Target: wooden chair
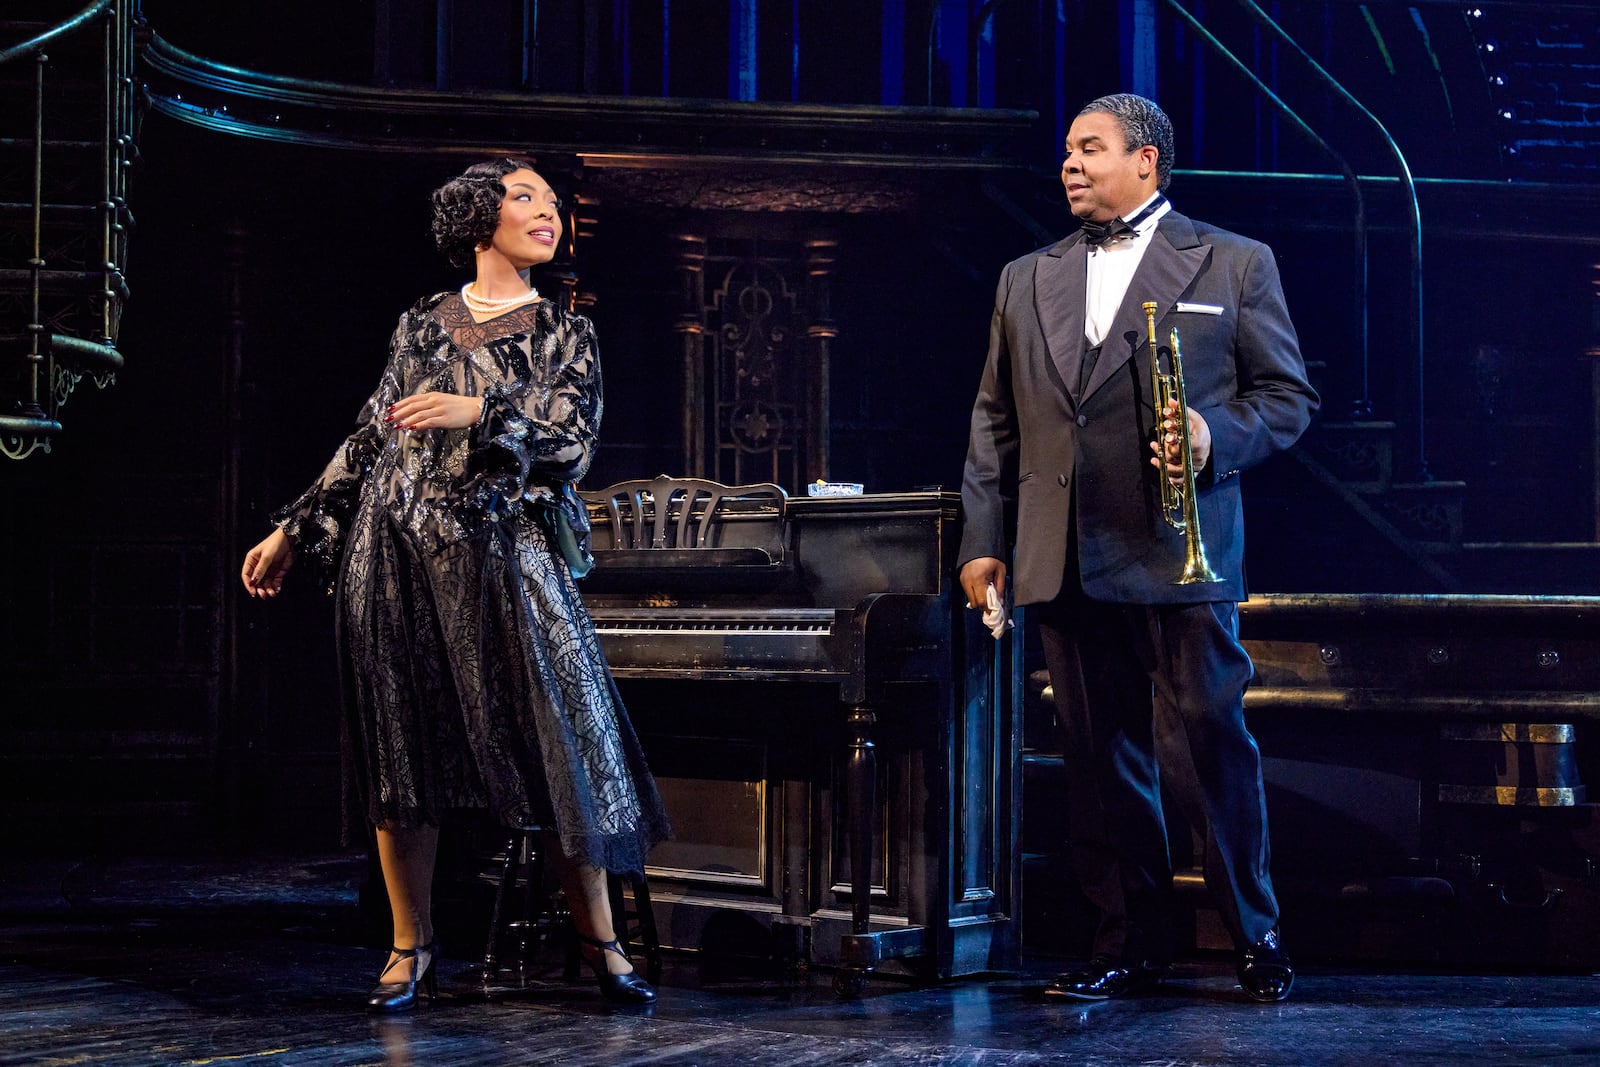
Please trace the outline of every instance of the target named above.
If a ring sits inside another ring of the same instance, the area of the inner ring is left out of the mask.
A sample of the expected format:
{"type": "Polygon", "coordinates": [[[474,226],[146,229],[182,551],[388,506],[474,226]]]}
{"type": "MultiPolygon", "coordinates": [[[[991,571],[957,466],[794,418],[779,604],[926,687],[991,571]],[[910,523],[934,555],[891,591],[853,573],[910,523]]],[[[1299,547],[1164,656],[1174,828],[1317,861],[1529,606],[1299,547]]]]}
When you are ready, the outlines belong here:
{"type": "MultiPolygon", "coordinates": [[[[788,496],[784,490],[772,482],[732,486],[697,478],[661,477],[620,482],[596,491],[581,491],[579,496],[589,503],[596,527],[594,547],[597,552],[634,552],[667,553],[714,550],[735,551],[764,550],[769,562],[781,563],[783,556],[782,521],[788,496]]],[[[667,562],[658,558],[651,565],[667,562]]]]}

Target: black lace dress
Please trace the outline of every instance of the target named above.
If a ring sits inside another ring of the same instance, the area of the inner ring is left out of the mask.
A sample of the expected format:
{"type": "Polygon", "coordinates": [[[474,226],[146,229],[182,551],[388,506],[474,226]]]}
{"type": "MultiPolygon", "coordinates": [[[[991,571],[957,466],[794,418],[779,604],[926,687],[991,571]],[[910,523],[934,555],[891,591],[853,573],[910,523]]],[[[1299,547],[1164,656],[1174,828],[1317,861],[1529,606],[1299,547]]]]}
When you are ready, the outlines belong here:
{"type": "Polygon", "coordinates": [[[649,847],[668,833],[663,808],[578,591],[548,529],[560,482],[578,480],[588,467],[602,410],[598,357],[591,322],[541,301],[477,324],[456,293],[426,298],[400,318],[383,378],[361,414],[361,422],[313,486],[273,518],[295,544],[297,562],[316,564],[337,600],[337,634],[345,685],[347,778],[372,825],[406,827],[435,822],[447,807],[487,807],[504,825],[554,828],[567,854],[613,871],[640,871],[649,847]],[[387,407],[404,396],[429,390],[484,398],[484,413],[474,428],[407,433],[383,422],[387,407]]]}

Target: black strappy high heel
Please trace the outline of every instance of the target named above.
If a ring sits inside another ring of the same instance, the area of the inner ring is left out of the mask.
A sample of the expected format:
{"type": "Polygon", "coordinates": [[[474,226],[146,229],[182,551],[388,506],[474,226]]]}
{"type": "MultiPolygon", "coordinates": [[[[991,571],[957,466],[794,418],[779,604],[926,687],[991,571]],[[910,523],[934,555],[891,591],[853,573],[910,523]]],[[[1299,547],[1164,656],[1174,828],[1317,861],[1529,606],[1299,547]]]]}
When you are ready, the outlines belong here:
{"type": "Polygon", "coordinates": [[[631,963],[631,959],[623,950],[618,940],[602,941],[577,933],[578,941],[600,950],[598,960],[590,960],[586,954],[582,954],[595,975],[601,992],[605,999],[617,1003],[640,1004],[655,1000],[656,993],[652,986],[636,972],[621,974],[611,974],[605,964],[605,952],[615,953],[631,963]]]}
{"type": "Polygon", "coordinates": [[[397,1012],[411,1009],[415,1004],[417,986],[420,980],[430,1000],[437,997],[436,966],[434,966],[437,955],[434,944],[430,943],[409,949],[391,947],[392,959],[380,974],[380,981],[370,992],[367,1002],[370,1010],[377,1012],[397,1012]],[[404,960],[413,961],[411,978],[403,981],[385,982],[382,978],[404,960]],[[426,963],[418,963],[418,955],[426,953],[426,963]]]}

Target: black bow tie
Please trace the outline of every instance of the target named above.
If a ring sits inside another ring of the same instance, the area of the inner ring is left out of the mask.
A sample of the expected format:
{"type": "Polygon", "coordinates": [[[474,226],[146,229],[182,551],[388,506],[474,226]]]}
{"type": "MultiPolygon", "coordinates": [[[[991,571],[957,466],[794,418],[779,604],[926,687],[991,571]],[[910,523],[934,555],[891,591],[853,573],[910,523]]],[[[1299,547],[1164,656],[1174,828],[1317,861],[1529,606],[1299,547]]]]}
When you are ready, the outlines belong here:
{"type": "Polygon", "coordinates": [[[1129,224],[1119,217],[1104,223],[1089,221],[1082,222],[1081,229],[1089,246],[1098,247],[1114,241],[1135,236],[1136,232],[1129,224]]]}
{"type": "Polygon", "coordinates": [[[1098,247],[1114,241],[1134,237],[1139,226],[1153,215],[1167,201],[1163,194],[1158,193],[1154,199],[1141,211],[1130,220],[1124,220],[1119,217],[1104,223],[1099,223],[1086,220],[1082,221],[1081,228],[1086,241],[1090,247],[1098,247]]]}

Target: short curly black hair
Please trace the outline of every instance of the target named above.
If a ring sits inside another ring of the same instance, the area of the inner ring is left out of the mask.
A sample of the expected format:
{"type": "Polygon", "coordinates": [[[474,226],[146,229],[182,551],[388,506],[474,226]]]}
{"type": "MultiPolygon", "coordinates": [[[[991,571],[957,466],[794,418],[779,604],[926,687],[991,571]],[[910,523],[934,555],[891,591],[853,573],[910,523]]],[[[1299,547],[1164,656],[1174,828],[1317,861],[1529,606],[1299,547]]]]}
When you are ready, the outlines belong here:
{"type": "Polygon", "coordinates": [[[437,248],[458,268],[470,267],[474,262],[476,249],[491,239],[499,223],[500,205],[507,192],[500,179],[514,171],[523,169],[538,172],[533,163],[523,159],[503,157],[474,165],[433,192],[431,228],[437,248]]]}
{"type": "Polygon", "coordinates": [[[1158,150],[1157,165],[1158,189],[1165,190],[1170,184],[1175,155],[1173,126],[1169,118],[1161,108],[1151,100],[1134,94],[1119,93],[1099,97],[1083,107],[1079,113],[1104,112],[1116,119],[1124,131],[1127,151],[1132,153],[1147,145],[1153,146],[1158,150]]]}

